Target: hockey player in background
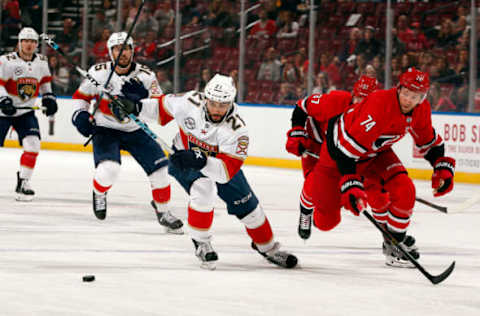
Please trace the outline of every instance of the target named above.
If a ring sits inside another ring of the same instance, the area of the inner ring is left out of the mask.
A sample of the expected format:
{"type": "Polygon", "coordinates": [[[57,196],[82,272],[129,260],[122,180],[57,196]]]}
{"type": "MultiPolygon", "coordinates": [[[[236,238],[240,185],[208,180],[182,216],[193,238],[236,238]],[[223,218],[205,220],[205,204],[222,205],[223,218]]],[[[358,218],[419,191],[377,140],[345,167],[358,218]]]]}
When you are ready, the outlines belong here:
{"type": "MultiPolygon", "coordinates": [[[[217,194],[226,203],[228,213],[235,216],[245,225],[246,231],[252,240],[252,247],[269,261],[282,267],[293,268],[297,263],[297,257],[280,249],[280,245],[274,238],[270,224],[257,198],[247,181],[241,169],[247,155],[249,140],[248,132],[244,122],[237,110],[237,106],[234,102],[237,93],[232,77],[216,74],[206,85],[204,92],[191,91],[181,95],[168,94],[158,99],[143,100],[143,114],[157,120],[162,126],[175,119],[180,129],[173,142],[175,153],[170,156],[169,172],[183,187],[189,195],[188,216],[189,231],[195,248],[195,253],[201,262],[201,268],[215,269],[218,256],[211,243],[212,235],[211,231],[214,215],[214,204],[217,194]]],[[[127,82],[124,87],[129,87],[133,85],[127,82]]],[[[135,89],[131,89],[134,94],[135,89]]]]}
{"type": "Polygon", "coordinates": [[[3,146],[7,134],[10,127],[14,128],[18,135],[19,141],[24,150],[20,158],[20,169],[17,173],[16,197],[17,201],[31,201],[35,194],[30,185],[30,181],[40,149],[40,133],[38,120],[32,108],[39,93],[42,95],[42,110],[45,115],[50,116],[57,112],[56,96],[52,93],[51,83],[52,79],[46,56],[41,55],[36,53],[39,40],[39,36],[33,28],[25,27],[18,33],[18,51],[7,54],[0,57],[0,145],[3,146]]]}
{"type": "MultiPolygon", "coordinates": [[[[114,103],[104,93],[100,101],[101,89],[86,78],[74,94],[72,99],[76,100],[72,123],[83,136],[88,137],[93,134],[93,148],[95,168],[95,173],[93,181],[93,210],[96,217],[101,220],[105,219],[107,208],[107,193],[116,180],[120,170],[121,158],[120,153],[121,149],[128,151],[140,165],[147,175],[151,185],[153,199],[152,204],[160,224],[166,228],[167,232],[176,233],[183,233],[182,228],[183,223],[168,211],[171,191],[168,173],[168,160],[158,143],[153,140],[114,103]],[[95,99],[99,104],[93,121],[88,111],[91,99],[95,99]]],[[[142,90],[144,97],[159,97],[162,93],[157,82],[155,75],[149,68],[133,61],[134,44],[132,37],[128,38],[117,67],[113,70],[113,64],[116,59],[127,36],[125,32],[112,33],[107,42],[108,51],[112,62],[100,63],[93,66],[89,69],[89,74],[103,87],[111,71],[114,71],[109,86],[112,95],[116,95],[121,102],[128,104],[133,113],[138,114],[139,110],[135,104],[123,98],[121,89],[124,82],[130,80],[143,83],[149,90],[142,90]]]]}
{"type": "MultiPolygon", "coordinates": [[[[435,197],[444,195],[453,189],[454,179],[455,159],[446,157],[442,137],[437,134],[432,126],[430,105],[426,98],[429,87],[429,75],[410,67],[400,78],[398,86],[388,90],[378,90],[372,93],[362,102],[330,120],[328,125],[326,145],[321,148],[319,161],[314,168],[313,198],[315,207],[313,215],[314,225],[319,229],[325,231],[333,229],[341,220],[340,210],[342,206],[357,216],[366,209],[367,195],[375,220],[387,229],[416,260],[420,257],[414,238],[406,233],[409,226],[415,201],[415,187],[403,165],[391,147],[408,132],[426,159],[433,167],[432,186],[435,197]]],[[[402,267],[413,267],[402,253],[388,238],[384,238],[383,247],[387,265],[402,267]]]]}
{"type": "Polygon", "coordinates": [[[287,137],[286,150],[294,155],[301,157],[303,174],[305,179],[300,198],[300,212],[298,229],[298,233],[301,238],[306,240],[310,237],[311,231],[312,214],[314,206],[312,198],[313,172],[314,167],[318,160],[321,146],[324,142],[327,130],[328,120],[343,112],[349,107],[360,102],[372,92],[378,88],[378,81],[374,78],[363,75],[359,79],[354,85],[352,93],[347,91],[335,90],[327,94],[315,94],[299,100],[291,116],[292,127],[287,133],[287,137]],[[311,152],[317,156],[310,155],[311,152]]]}

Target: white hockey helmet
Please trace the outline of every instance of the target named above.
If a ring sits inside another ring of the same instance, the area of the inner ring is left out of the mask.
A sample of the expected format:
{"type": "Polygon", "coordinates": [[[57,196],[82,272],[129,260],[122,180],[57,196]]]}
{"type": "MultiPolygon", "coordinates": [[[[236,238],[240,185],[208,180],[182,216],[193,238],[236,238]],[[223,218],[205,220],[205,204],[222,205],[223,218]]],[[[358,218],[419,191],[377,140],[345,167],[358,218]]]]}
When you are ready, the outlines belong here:
{"type": "MultiPolygon", "coordinates": [[[[125,32],[116,32],[111,34],[107,42],[107,46],[109,55],[113,63],[115,60],[112,53],[113,47],[119,45],[123,45],[127,37],[127,33],[125,32]]],[[[127,45],[131,46],[132,50],[132,55],[130,63],[133,59],[134,44],[131,35],[126,42],[126,46],[127,45]]]]}
{"type": "Polygon", "coordinates": [[[26,27],[22,28],[18,35],[18,40],[20,44],[21,40],[25,40],[27,39],[34,40],[38,42],[39,40],[39,36],[38,34],[33,28],[29,27],[26,27]]]}
{"type": "Polygon", "coordinates": [[[226,103],[232,103],[235,99],[237,91],[235,87],[234,81],[232,77],[218,74],[216,74],[206,85],[204,91],[206,98],[213,101],[217,102],[226,103]]]}

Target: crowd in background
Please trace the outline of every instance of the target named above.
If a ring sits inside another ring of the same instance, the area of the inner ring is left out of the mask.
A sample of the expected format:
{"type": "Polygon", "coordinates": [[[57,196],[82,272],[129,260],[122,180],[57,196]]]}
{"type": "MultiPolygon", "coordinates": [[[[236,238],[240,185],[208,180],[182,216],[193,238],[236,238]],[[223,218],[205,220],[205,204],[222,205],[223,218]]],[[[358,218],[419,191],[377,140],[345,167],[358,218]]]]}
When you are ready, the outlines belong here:
{"type": "MultiPolygon", "coordinates": [[[[384,66],[391,66],[393,85],[397,82],[399,74],[412,65],[429,73],[432,81],[429,97],[433,111],[465,111],[468,103],[469,44],[470,24],[470,1],[437,1],[399,2],[394,4],[393,53],[391,65],[385,65],[385,3],[381,1],[317,1],[313,93],[325,93],[334,89],[350,90],[358,77],[363,74],[376,78],[384,85],[384,66]]],[[[247,1],[247,7],[260,3],[261,7],[249,12],[245,62],[245,102],[258,103],[291,104],[305,95],[309,61],[308,57],[309,17],[306,1],[294,0],[247,1]]],[[[181,4],[182,34],[204,29],[209,31],[182,41],[181,90],[202,89],[215,72],[227,73],[238,80],[240,0],[183,0],[181,4]],[[208,48],[189,53],[194,49],[203,46],[208,48]]],[[[174,0],[147,0],[134,31],[136,61],[149,65],[155,72],[164,92],[172,92],[173,61],[157,64],[173,55],[173,45],[158,47],[174,38],[175,21],[174,0]]],[[[42,0],[3,0],[1,45],[6,50],[13,50],[17,41],[10,36],[17,34],[21,26],[31,25],[41,32],[42,0]]],[[[109,60],[106,41],[117,25],[117,7],[114,0],[98,0],[99,4],[93,10],[87,46],[89,65],[109,60]]],[[[55,35],[55,40],[79,64],[82,52],[82,9],[76,17],[64,17],[60,29],[50,33],[55,35]]],[[[71,95],[81,80],[66,61],[52,51],[48,51],[49,63],[54,77],[53,86],[57,95],[71,95]]],[[[127,30],[133,21],[142,0],[124,0],[120,22],[122,30],[127,30]]],[[[61,12],[65,6],[83,5],[74,0],[49,2],[61,12]]]]}

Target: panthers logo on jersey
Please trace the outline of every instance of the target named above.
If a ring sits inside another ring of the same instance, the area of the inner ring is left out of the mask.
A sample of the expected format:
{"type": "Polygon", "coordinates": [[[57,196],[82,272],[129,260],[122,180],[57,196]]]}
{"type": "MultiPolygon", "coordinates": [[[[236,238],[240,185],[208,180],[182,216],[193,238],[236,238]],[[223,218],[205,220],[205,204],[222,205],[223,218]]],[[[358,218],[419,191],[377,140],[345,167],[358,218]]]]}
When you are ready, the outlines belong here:
{"type": "Polygon", "coordinates": [[[19,96],[23,101],[27,101],[35,96],[37,90],[38,84],[37,80],[34,78],[19,78],[17,82],[17,91],[19,96]]]}

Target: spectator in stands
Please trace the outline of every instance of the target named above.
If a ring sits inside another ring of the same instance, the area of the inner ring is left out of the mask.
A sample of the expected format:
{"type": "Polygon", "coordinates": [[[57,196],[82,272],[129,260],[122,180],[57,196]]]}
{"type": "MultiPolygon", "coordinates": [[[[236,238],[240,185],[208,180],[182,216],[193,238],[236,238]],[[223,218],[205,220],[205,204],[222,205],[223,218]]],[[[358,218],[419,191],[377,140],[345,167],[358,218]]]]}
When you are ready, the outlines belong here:
{"type": "Polygon", "coordinates": [[[173,92],[173,86],[172,82],[169,78],[167,72],[163,69],[159,69],[158,71],[157,69],[156,75],[158,82],[162,90],[163,94],[168,94],[173,92]]]}
{"type": "Polygon", "coordinates": [[[365,55],[363,54],[361,54],[356,56],[356,65],[355,72],[357,75],[357,77],[365,73],[365,69],[367,65],[367,61],[365,55]]]}
{"type": "Polygon", "coordinates": [[[111,32],[108,28],[104,28],[101,34],[102,34],[101,37],[95,44],[92,52],[96,63],[105,61],[109,60],[108,50],[107,45],[107,41],[110,36],[111,32]]]}
{"type": "Polygon", "coordinates": [[[275,101],[274,99],[274,103],[279,104],[293,104],[297,101],[296,95],[292,92],[293,88],[293,85],[289,83],[285,82],[280,84],[280,88],[275,101]]]}
{"type": "Polygon", "coordinates": [[[356,27],[354,27],[350,30],[349,37],[349,38],[345,43],[340,52],[340,53],[339,57],[341,62],[346,62],[347,58],[354,54],[355,51],[360,41],[362,35],[360,29],[356,27]]]}
{"type": "MultiPolygon", "coordinates": [[[[405,45],[398,37],[396,28],[392,28],[392,56],[397,57],[395,56],[400,56],[405,53],[406,49],[405,45]]],[[[384,55],[385,53],[385,45],[382,45],[381,50],[381,54],[384,55]]]]}
{"type": "Polygon", "coordinates": [[[95,19],[93,19],[91,27],[93,38],[96,42],[100,39],[102,35],[103,29],[108,28],[111,33],[114,29],[114,27],[112,23],[111,25],[107,19],[106,20],[105,12],[101,11],[97,11],[95,14],[95,19]]]}
{"type": "Polygon", "coordinates": [[[307,92],[304,86],[302,85],[297,85],[295,88],[295,99],[301,99],[305,97],[306,97],[307,92]]]}
{"type": "Polygon", "coordinates": [[[372,59],[371,64],[374,69],[376,73],[376,78],[379,83],[379,84],[383,85],[384,81],[384,68],[382,59],[380,55],[377,55],[372,59]]]}
{"type": "Polygon", "coordinates": [[[392,81],[395,85],[398,81],[399,77],[403,72],[401,67],[401,63],[400,61],[401,57],[395,57],[393,58],[392,59],[391,65],[392,71],[392,81]]]}
{"type": "Polygon", "coordinates": [[[281,76],[281,69],[282,63],[276,58],[276,52],[274,47],[269,47],[265,55],[265,59],[261,62],[257,76],[257,80],[268,80],[276,82],[280,80],[281,76]]]}
{"type": "Polygon", "coordinates": [[[199,91],[203,91],[207,82],[212,78],[211,72],[209,68],[203,68],[201,71],[200,78],[199,82],[195,85],[195,90],[199,91]]]}
{"type": "Polygon", "coordinates": [[[277,38],[296,38],[298,34],[299,26],[298,22],[294,21],[291,11],[281,11],[279,15],[279,29],[277,33],[277,38]]]}
{"type": "Polygon", "coordinates": [[[341,71],[342,65],[338,56],[334,56],[331,61],[325,72],[326,72],[328,77],[330,86],[336,87],[340,87],[342,84],[342,80],[341,71]]]}
{"type": "Polygon", "coordinates": [[[156,60],[156,49],[157,45],[156,36],[156,31],[147,31],[145,38],[139,37],[140,40],[135,47],[135,52],[136,58],[139,62],[144,64],[150,67],[150,68],[154,68],[156,60]]]}
{"type": "Polygon", "coordinates": [[[258,14],[259,18],[259,20],[251,29],[249,34],[254,37],[258,38],[273,37],[277,31],[277,27],[274,20],[268,19],[267,17],[267,13],[264,8],[260,9],[258,14]]]}
{"type": "Polygon", "coordinates": [[[287,59],[287,60],[284,65],[282,70],[281,81],[284,82],[292,83],[292,84],[303,81],[302,80],[302,76],[300,72],[300,68],[299,70],[290,59],[287,59]]]}
{"type": "Polygon", "coordinates": [[[277,0],[261,0],[262,6],[266,12],[267,14],[268,19],[270,19],[274,21],[277,19],[279,10],[277,6],[277,0]]]}
{"type": "Polygon", "coordinates": [[[117,11],[111,0],[103,0],[103,2],[100,10],[104,12],[107,20],[110,21],[116,20],[117,11]]]}
{"type": "Polygon", "coordinates": [[[69,95],[70,78],[69,73],[70,72],[68,68],[64,66],[61,66],[56,55],[52,55],[48,57],[48,63],[52,77],[52,91],[55,95],[59,96],[64,95],[69,95]]]}
{"type": "Polygon", "coordinates": [[[25,1],[20,1],[21,5],[21,18],[24,26],[28,25],[32,27],[36,30],[42,30],[42,8],[43,0],[23,0],[25,1]]]}
{"type": "Polygon", "coordinates": [[[328,75],[324,72],[320,72],[315,76],[314,86],[312,90],[312,94],[324,94],[336,89],[335,86],[330,86],[328,75]]]}
{"type": "MultiPolygon", "coordinates": [[[[56,42],[60,44],[70,45],[68,46],[72,48],[78,40],[77,33],[74,22],[71,18],[65,18],[63,21],[63,29],[60,34],[59,33],[56,37],[56,42]]],[[[100,32],[103,30],[103,26],[102,29],[98,31],[100,32]]],[[[95,31],[92,33],[95,34],[95,31]]]]}
{"type": "Polygon", "coordinates": [[[361,74],[372,78],[377,78],[377,72],[375,68],[370,64],[368,64],[365,67],[364,72],[361,74]]]}
{"type": "Polygon", "coordinates": [[[2,44],[10,46],[11,45],[15,45],[17,41],[9,38],[9,35],[14,34],[18,34],[20,27],[21,18],[20,13],[20,9],[18,0],[8,0],[3,2],[2,23],[4,24],[0,25],[2,29],[2,44]]]}
{"type": "Polygon", "coordinates": [[[444,18],[441,23],[440,28],[438,31],[433,31],[433,38],[436,42],[436,46],[442,48],[446,48],[455,45],[456,41],[459,36],[458,35],[454,33],[452,20],[448,18],[444,18]]]}
{"type": "Polygon", "coordinates": [[[398,39],[406,44],[407,43],[408,43],[413,33],[413,32],[408,26],[408,19],[406,15],[401,15],[398,17],[396,30],[398,39]]]}
{"type": "Polygon", "coordinates": [[[419,22],[416,22],[412,23],[412,33],[406,44],[406,46],[407,50],[416,52],[421,51],[428,48],[428,45],[427,40],[420,28],[420,24],[419,22]]]}
{"type": "Polygon", "coordinates": [[[417,69],[421,70],[419,71],[430,73],[430,68],[432,67],[433,61],[433,54],[428,51],[424,51],[419,54],[418,59],[417,69]]]}
{"type": "Polygon", "coordinates": [[[375,36],[375,28],[371,26],[367,26],[364,31],[363,35],[363,39],[361,39],[356,48],[354,54],[356,55],[363,54],[368,62],[372,60],[374,56],[378,55],[380,52],[380,45],[379,41],[375,39],[374,34],[375,36]]]}
{"type": "Polygon", "coordinates": [[[210,2],[208,9],[208,13],[207,17],[204,23],[211,26],[224,27],[226,26],[223,23],[224,19],[228,18],[228,13],[226,8],[226,4],[227,3],[222,0],[214,0],[210,2]]]}
{"type": "Polygon", "coordinates": [[[143,11],[140,16],[138,20],[138,22],[135,28],[136,33],[141,35],[142,36],[146,34],[146,33],[150,31],[155,31],[153,32],[158,33],[159,29],[159,24],[157,20],[153,17],[152,12],[153,11],[143,11]]]}
{"type": "Polygon", "coordinates": [[[400,58],[400,65],[401,71],[402,73],[406,71],[409,68],[413,66],[415,66],[412,55],[408,54],[409,53],[404,53],[400,58]]]}
{"type": "Polygon", "coordinates": [[[431,69],[431,81],[440,83],[441,84],[458,84],[458,77],[454,70],[449,67],[445,56],[438,56],[435,61],[434,65],[431,69]]]}
{"type": "Polygon", "coordinates": [[[174,24],[175,12],[172,7],[171,2],[170,0],[164,0],[157,4],[157,9],[154,14],[154,16],[157,20],[159,24],[159,29],[162,33],[164,29],[168,27],[173,27],[174,24]]]}
{"type": "Polygon", "coordinates": [[[197,8],[196,0],[184,0],[185,4],[184,4],[182,9],[181,10],[182,21],[182,25],[195,25],[199,23],[200,21],[201,15],[197,8]]]}

